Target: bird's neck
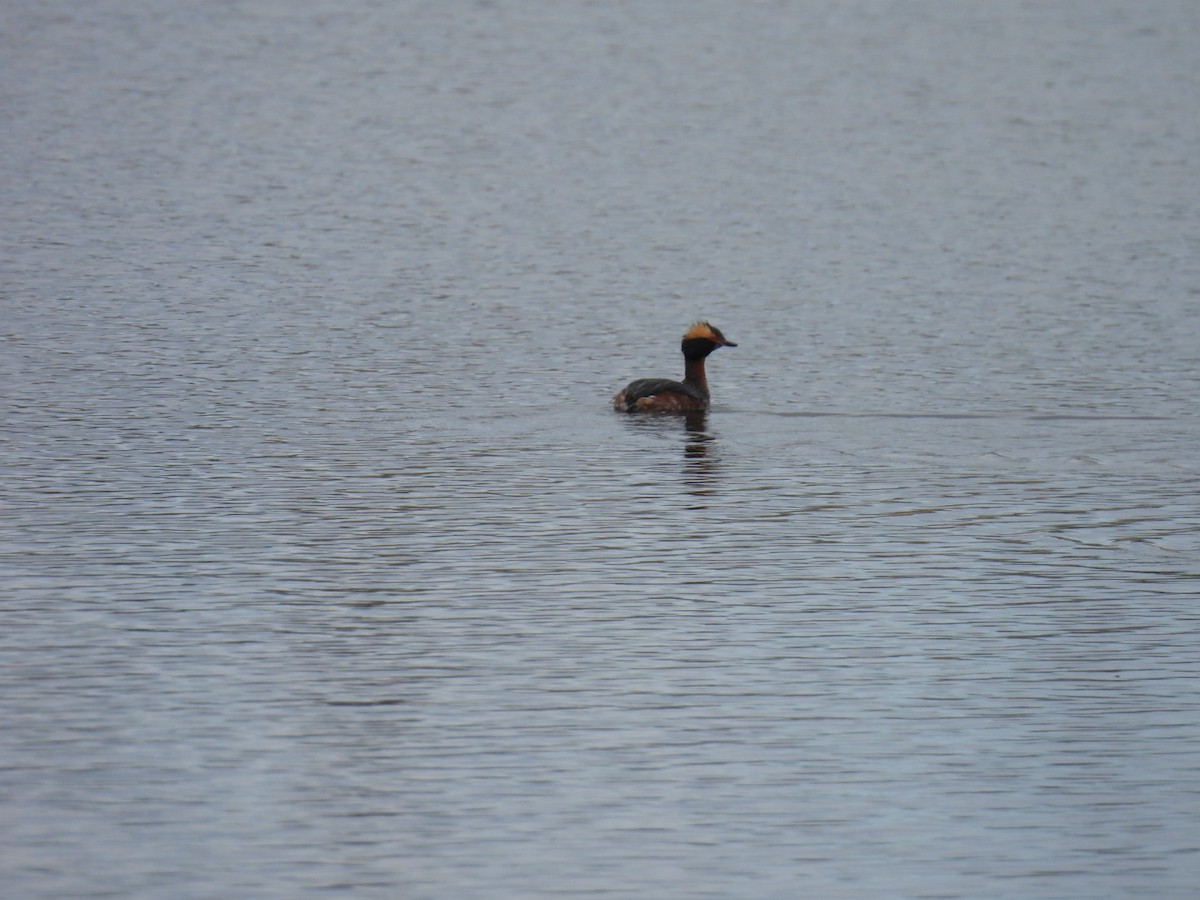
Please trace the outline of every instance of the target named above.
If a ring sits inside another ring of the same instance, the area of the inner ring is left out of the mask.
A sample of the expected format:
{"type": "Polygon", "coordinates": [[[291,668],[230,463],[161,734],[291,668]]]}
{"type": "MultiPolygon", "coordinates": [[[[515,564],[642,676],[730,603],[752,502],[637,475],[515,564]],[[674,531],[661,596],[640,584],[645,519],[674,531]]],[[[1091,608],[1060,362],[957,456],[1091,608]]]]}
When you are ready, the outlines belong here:
{"type": "Polygon", "coordinates": [[[696,387],[707,397],[709,393],[706,377],[705,366],[705,358],[685,358],[685,375],[684,382],[696,387]]]}

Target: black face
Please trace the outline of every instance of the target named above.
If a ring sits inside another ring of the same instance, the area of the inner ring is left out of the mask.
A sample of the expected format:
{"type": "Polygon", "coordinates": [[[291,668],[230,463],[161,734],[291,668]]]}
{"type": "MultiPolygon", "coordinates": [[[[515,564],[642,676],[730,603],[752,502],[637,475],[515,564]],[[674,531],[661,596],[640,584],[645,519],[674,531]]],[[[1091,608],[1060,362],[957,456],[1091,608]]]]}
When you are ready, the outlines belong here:
{"type": "Polygon", "coordinates": [[[686,359],[700,359],[704,358],[717,348],[724,346],[735,347],[736,343],[728,341],[720,330],[708,324],[708,329],[712,337],[701,337],[685,338],[682,342],[681,347],[686,359]]]}
{"type": "Polygon", "coordinates": [[[707,338],[689,338],[682,341],[681,347],[686,359],[702,359],[719,347],[723,345],[715,342],[707,338]]]}

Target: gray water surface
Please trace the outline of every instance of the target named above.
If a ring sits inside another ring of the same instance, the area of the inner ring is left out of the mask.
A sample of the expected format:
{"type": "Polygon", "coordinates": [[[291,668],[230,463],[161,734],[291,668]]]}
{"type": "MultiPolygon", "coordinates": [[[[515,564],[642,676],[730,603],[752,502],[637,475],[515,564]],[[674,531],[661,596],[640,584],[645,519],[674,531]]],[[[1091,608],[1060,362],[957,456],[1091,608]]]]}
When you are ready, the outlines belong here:
{"type": "Polygon", "coordinates": [[[853,2],[441,3],[13,3],[0,36],[1,372],[3,397],[0,641],[0,871],[14,898],[123,897],[1186,898],[1200,881],[1200,500],[1200,6],[1180,0],[981,4],[853,2]],[[710,358],[713,411],[692,419],[617,416],[607,398],[632,377],[681,374],[678,335],[703,316],[740,344],[710,358]]]}

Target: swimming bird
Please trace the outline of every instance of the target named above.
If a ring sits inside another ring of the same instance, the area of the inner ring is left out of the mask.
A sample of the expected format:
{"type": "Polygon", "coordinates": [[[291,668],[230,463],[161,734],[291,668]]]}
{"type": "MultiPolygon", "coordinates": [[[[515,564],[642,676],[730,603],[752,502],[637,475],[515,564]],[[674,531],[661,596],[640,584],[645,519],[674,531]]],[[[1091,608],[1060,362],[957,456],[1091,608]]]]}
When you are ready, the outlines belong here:
{"type": "Polygon", "coordinates": [[[685,359],[685,374],[682,382],[663,378],[646,378],[633,381],[611,399],[614,409],[625,412],[689,412],[709,409],[710,395],[705,372],[705,360],[709,354],[720,347],[733,347],[738,346],[725,338],[721,331],[703,320],[693,324],[683,335],[681,349],[685,359]]]}

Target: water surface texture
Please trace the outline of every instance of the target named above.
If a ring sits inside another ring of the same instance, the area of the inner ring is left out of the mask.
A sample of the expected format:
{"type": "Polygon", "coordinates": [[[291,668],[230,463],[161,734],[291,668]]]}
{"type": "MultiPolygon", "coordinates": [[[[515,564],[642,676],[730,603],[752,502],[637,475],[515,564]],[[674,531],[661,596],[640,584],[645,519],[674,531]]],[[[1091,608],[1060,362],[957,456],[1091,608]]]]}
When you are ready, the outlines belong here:
{"type": "Polygon", "coordinates": [[[8,895],[25,898],[934,898],[1185,898],[1200,884],[1200,195],[1200,7],[1190,0],[964,4],[933,2],[343,2],[7,2],[0,45],[0,376],[3,380],[0,642],[0,866],[8,895]],[[678,336],[704,316],[740,345],[711,357],[712,412],[692,419],[618,416],[607,399],[632,377],[681,375],[678,336]]]}

